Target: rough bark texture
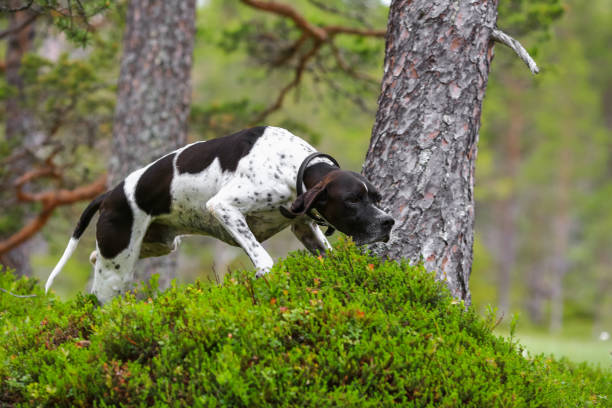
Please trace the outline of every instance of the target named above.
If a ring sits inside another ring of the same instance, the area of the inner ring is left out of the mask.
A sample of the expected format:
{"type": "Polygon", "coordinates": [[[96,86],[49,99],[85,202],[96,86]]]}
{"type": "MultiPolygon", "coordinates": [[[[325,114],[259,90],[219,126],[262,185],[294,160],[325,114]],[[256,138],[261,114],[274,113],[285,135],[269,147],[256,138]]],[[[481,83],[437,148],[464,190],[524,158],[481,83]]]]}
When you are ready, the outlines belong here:
{"type": "MultiPolygon", "coordinates": [[[[128,9],[113,133],[113,150],[110,165],[110,186],[114,185],[132,171],[176,148],[186,143],[188,119],[191,95],[190,77],[195,29],[195,0],[173,2],[158,0],[131,0],[128,9]]],[[[143,262],[137,269],[136,279],[145,280],[153,273],[160,273],[160,287],[166,287],[175,273],[176,256],[167,256],[143,262]]]]}
{"type": "MultiPolygon", "coordinates": [[[[22,105],[23,93],[22,94],[23,82],[20,73],[21,63],[24,56],[30,49],[35,32],[31,13],[25,10],[9,14],[9,27],[10,33],[7,37],[7,44],[5,58],[5,77],[7,84],[15,88],[17,92],[6,100],[5,138],[8,142],[18,140],[24,145],[28,143],[28,137],[32,132],[32,116],[22,105]]],[[[13,268],[18,275],[31,275],[31,269],[29,261],[29,248],[25,246],[20,246],[3,255],[0,260],[3,265],[13,268]]],[[[14,175],[20,175],[30,167],[31,158],[27,156],[11,163],[9,171],[14,175]]],[[[9,6],[16,6],[18,2],[9,2],[9,6]]],[[[7,193],[12,195],[12,190],[7,193]]],[[[14,201],[14,196],[9,199],[14,201]]]]}
{"type": "Polygon", "coordinates": [[[394,259],[407,258],[416,263],[422,258],[428,270],[435,271],[437,277],[446,281],[453,295],[471,303],[468,281],[472,263],[474,212],[474,171],[481,111],[493,50],[491,35],[496,23],[497,1],[397,0],[391,3],[386,44],[386,53],[379,107],[363,172],[374,184],[380,187],[384,200],[382,204],[397,220],[390,243],[374,245],[374,251],[394,259]]]}

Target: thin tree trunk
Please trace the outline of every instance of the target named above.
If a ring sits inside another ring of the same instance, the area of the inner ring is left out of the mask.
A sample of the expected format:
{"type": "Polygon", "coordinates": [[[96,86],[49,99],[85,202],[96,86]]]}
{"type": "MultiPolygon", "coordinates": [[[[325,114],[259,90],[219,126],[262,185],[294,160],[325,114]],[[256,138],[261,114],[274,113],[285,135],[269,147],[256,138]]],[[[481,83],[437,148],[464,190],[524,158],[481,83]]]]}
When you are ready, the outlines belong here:
{"type": "Polygon", "coordinates": [[[423,259],[427,270],[435,271],[437,278],[445,280],[453,295],[469,304],[471,300],[468,283],[472,262],[474,211],[474,174],[481,110],[493,52],[491,37],[497,19],[497,1],[460,2],[448,0],[396,0],[391,3],[386,41],[386,54],[379,106],[363,171],[366,176],[382,190],[384,208],[390,211],[397,221],[390,243],[374,245],[373,249],[380,254],[394,259],[407,258],[414,262],[423,259]]]}
{"type": "Polygon", "coordinates": [[[612,256],[607,252],[601,251],[597,257],[597,267],[598,271],[597,276],[597,286],[596,295],[597,303],[595,309],[593,321],[593,336],[596,338],[600,336],[605,327],[605,319],[610,310],[612,310],[612,297],[610,297],[612,286],[612,277],[608,269],[612,262],[612,256]]]}
{"type": "MultiPolygon", "coordinates": [[[[110,186],[114,185],[132,171],[160,157],[166,153],[186,143],[191,94],[190,78],[195,30],[195,0],[174,2],[158,0],[131,0],[128,9],[113,133],[112,157],[110,161],[110,186]]],[[[136,274],[136,280],[146,280],[154,273],[160,273],[160,287],[165,288],[175,275],[176,256],[172,255],[140,262],[136,274]]]]}
{"type": "Polygon", "coordinates": [[[548,297],[549,291],[546,287],[546,277],[544,275],[543,271],[547,270],[548,260],[542,260],[542,261],[535,263],[528,268],[527,276],[528,282],[528,293],[529,295],[526,302],[527,311],[531,322],[533,322],[537,325],[543,325],[545,321],[544,314],[544,302],[548,297]]]}
{"type": "MultiPolygon", "coordinates": [[[[510,300],[512,273],[516,265],[517,249],[517,227],[519,208],[516,186],[521,156],[520,151],[520,137],[524,130],[524,120],[518,98],[514,98],[510,103],[511,118],[508,130],[503,136],[500,158],[504,178],[508,179],[512,186],[511,190],[506,192],[506,196],[500,198],[496,204],[498,236],[497,260],[498,268],[498,306],[500,311],[507,315],[510,309],[510,300]]],[[[518,84],[510,82],[509,85],[516,89],[520,89],[518,84]]]]}
{"type": "MultiPolygon", "coordinates": [[[[35,33],[33,23],[24,24],[33,17],[29,11],[20,11],[9,14],[9,30],[15,30],[8,35],[5,59],[5,79],[8,84],[16,89],[16,93],[6,99],[6,112],[5,137],[7,141],[19,141],[16,145],[27,145],[28,137],[32,132],[33,119],[29,111],[23,107],[23,81],[20,74],[22,60],[25,54],[30,50],[35,33]]],[[[32,244],[22,245],[2,256],[1,263],[14,269],[18,276],[31,274],[31,267],[29,261],[29,248],[32,244]]],[[[32,161],[29,156],[24,156],[11,164],[10,169],[11,174],[18,176],[25,172],[32,161]]],[[[12,190],[5,192],[13,196],[8,199],[16,200],[12,190]]]]}
{"type": "Polygon", "coordinates": [[[569,268],[569,261],[568,256],[571,221],[569,212],[570,178],[571,171],[569,167],[572,159],[571,154],[567,146],[563,146],[561,151],[559,165],[559,180],[557,198],[557,210],[554,218],[553,231],[553,258],[551,264],[552,267],[550,293],[551,298],[550,331],[557,332],[562,329],[563,319],[563,280],[569,268]]]}
{"type": "Polygon", "coordinates": [[[516,264],[517,246],[517,229],[518,201],[514,195],[501,200],[496,204],[497,220],[499,231],[499,238],[497,259],[498,271],[498,297],[497,304],[500,311],[506,315],[510,312],[510,296],[512,284],[512,274],[516,264]]]}

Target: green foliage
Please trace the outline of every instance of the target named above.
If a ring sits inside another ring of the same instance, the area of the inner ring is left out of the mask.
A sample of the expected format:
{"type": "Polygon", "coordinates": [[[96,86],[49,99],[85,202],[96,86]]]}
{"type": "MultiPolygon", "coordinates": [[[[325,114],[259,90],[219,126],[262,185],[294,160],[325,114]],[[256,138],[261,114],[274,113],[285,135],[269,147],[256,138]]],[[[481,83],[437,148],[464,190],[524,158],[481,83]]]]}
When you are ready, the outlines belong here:
{"type": "MultiPolygon", "coordinates": [[[[22,122],[28,124],[20,129],[23,134],[14,134],[10,140],[0,139],[0,160],[9,164],[0,169],[0,183],[7,187],[0,192],[0,235],[5,236],[15,232],[25,223],[24,216],[38,210],[35,206],[28,204],[17,205],[11,183],[24,172],[24,165],[13,158],[26,157],[27,168],[45,165],[47,158],[54,156],[54,163],[62,169],[61,187],[70,188],[84,183],[104,170],[106,159],[95,150],[110,136],[115,102],[115,74],[118,70],[118,58],[120,30],[98,30],[87,35],[89,48],[76,50],[73,43],[64,44],[61,54],[56,59],[46,58],[35,52],[26,53],[20,61],[20,87],[10,86],[4,78],[0,78],[0,104],[8,103],[9,99],[18,105],[24,116],[22,122]]],[[[47,188],[57,188],[58,181],[37,180],[27,187],[35,191],[47,188]]],[[[116,13],[109,13],[106,17],[108,22],[121,26],[121,17],[116,13]]],[[[57,2],[48,2],[47,7],[59,7],[57,2]]],[[[58,35],[56,30],[50,29],[51,33],[58,35]]],[[[6,120],[2,111],[0,120],[6,120]]],[[[33,7],[39,7],[38,1],[33,7]]],[[[89,4],[84,7],[88,10],[89,4]]]]}
{"type": "Polygon", "coordinates": [[[500,25],[502,29],[507,30],[515,35],[524,35],[530,33],[535,33],[547,37],[548,31],[552,24],[563,15],[564,8],[561,0],[508,0],[499,2],[498,10],[499,14],[500,25]]]}
{"type": "MultiPolygon", "coordinates": [[[[601,68],[609,65],[608,45],[612,36],[612,8],[608,0],[594,0],[586,7],[576,0],[526,2],[499,2],[499,24],[502,29],[516,27],[519,33],[528,33],[513,23],[514,19],[537,21],[530,13],[540,10],[558,19],[553,30],[547,22],[541,29],[555,33],[541,48],[536,60],[542,69],[542,73],[534,78],[514,54],[497,46],[483,110],[476,179],[477,231],[487,238],[509,235],[499,212],[504,202],[515,200],[517,210],[515,229],[517,248],[514,262],[511,312],[521,309],[526,319],[543,326],[549,318],[550,285],[554,278],[552,258],[565,262],[568,270],[563,276],[564,296],[564,321],[568,326],[579,325],[583,340],[610,328],[612,321],[612,299],[609,288],[612,214],[610,210],[610,129],[608,96],[612,87],[609,71],[601,68]],[[560,235],[554,228],[564,217],[569,221],[568,246],[565,250],[554,249],[560,235]],[[509,148],[511,138],[517,140],[514,152],[509,148]],[[511,158],[515,159],[515,172],[511,172],[511,158]],[[562,18],[558,18],[561,9],[565,9],[562,18]]],[[[473,298],[476,305],[494,300],[485,297],[492,293],[482,280],[495,281],[494,271],[505,257],[501,254],[508,248],[488,238],[484,246],[477,247],[472,283],[477,278],[473,298]],[[483,267],[482,254],[488,249],[494,256],[494,264],[483,267]]]]}
{"type": "MultiPolygon", "coordinates": [[[[256,118],[268,107],[273,105],[281,89],[294,79],[299,61],[315,45],[311,39],[306,39],[300,48],[294,48],[303,32],[289,19],[253,9],[241,3],[212,0],[199,9],[197,23],[197,38],[194,62],[194,89],[196,93],[192,106],[191,122],[200,136],[206,138],[217,137],[243,127],[261,124],[256,118]]],[[[356,117],[363,116],[370,120],[355,124],[369,129],[374,118],[376,97],[379,91],[378,81],[384,55],[384,39],[339,35],[334,40],[339,53],[349,66],[374,80],[356,80],[341,69],[328,45],[323,46],[308,64],[297,87],[289,91],[282,104],[282,108],[268,117],[262,122],[281,126],[285,124],[296,125],[295,131],[316,143],[322,130],[330,127],[330,122],[339,123],[338,115],[349,118],[343,122],[354,122],[356,117]],[[326,120],[319,111],[330,112],[331,120],[326,120]]],[[[356,1],[349,3],[338,0],[323,2],[301,0],[287,3],[312,23],[318,25],[341,25],[349,27],[385,29],[386,21],[386,9],[379,1],[356,1]]],[[[359,162],[363,157],[365,147],[359,153],[359,162]]]]}
{"type": "Polygon", "coordinates": [[[102,15],[116,3],[117,0],[23,0],[21,2],[17,2],[9,7],[8,4],[0,6],[0,12],[4,12],[27,11],[35,15],[41,15],[47,18],[73,42],[82,46],[88,45],[92,37],[90,32],[94,29],[91,24],[91,19],[96,16],[102,15]]]}
{"type": "Polygon", "coordinates": [[[326,259],[299,252],[278,263],[265,279],[254,280],[252,271],[230,273],[222,287],[202,283],[172,288],[156,295],[149,289],[143,302],[131,293],[99,309],[91,296],[81,296],[70,302],[59,302],[51,295],[46,297],[32,280],[15,280],[9,273],[0,274],[0,286],[19,293],[35,293],[39,297],[19,299],[0,293],[0,325],[3,335],[0,341],[0,400],[3,404],[53,406],[385,406],[399,404],[403,406],[605,406],[612,394],[612,373],[543,356],[523,356],[521,347],[491,333],[496,319],[482,319],[449,296],[447,290],[422,268],[382,261],[359,250],[354,245],[341,241],[326,259]]]}
{"type": "MultiPolygon", "coordinates": [[[[111,84],[106,83],[99,73],[101,68],[95,56],[89,60],[69,59],[68,54],[62,54],[58,60],[53,62],[34,54],[27,54],[22,61],[21,77],[27,85],[24,89],[25,109],[35,110],[37,120],[41,122],[41,127],[47,128],[47,133],[51,133],[59,126],[72,126],[80,130],[79,134],[85,133],[86,127],[80,129],[76,126],[86,124],[92,126],[99,125],[101,121],[106,120],[107,128],[114,108],[114,97],[111,84]]],[[[82,135],[76,137],[82,141],[82,135]]]]}

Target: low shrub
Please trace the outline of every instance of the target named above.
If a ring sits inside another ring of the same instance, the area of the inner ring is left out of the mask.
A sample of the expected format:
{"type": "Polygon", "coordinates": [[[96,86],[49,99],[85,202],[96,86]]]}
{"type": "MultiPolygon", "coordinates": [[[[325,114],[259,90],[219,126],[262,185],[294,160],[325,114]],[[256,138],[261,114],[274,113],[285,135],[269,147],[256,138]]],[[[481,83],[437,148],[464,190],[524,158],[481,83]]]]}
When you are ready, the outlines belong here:
{"type": "Polygon", "coordinates": [[[131,293],[99,308],[94,297],[81,295],[66,303],[45,295],[33,279],[16,279],[9,273],[0,273],[0,286],[14,293],[35,293],[37,298],[17,298],[0,292],[0,405],[19,406],[250,406],[343,406],[535,407],[612,406],[612,372],[545,356],[526,356],[521,346],[493,334],[494,319],[484,319],[449,296],[448,291],[421,267],[382,261],[342,240],[329,256],[316,258],[300,251],[279,262],[265,279],[254,279],[252,271],[232,272],[220,287],[208,282],[173,287],[162,293],[145,293],[145,301],[131,293]]]}

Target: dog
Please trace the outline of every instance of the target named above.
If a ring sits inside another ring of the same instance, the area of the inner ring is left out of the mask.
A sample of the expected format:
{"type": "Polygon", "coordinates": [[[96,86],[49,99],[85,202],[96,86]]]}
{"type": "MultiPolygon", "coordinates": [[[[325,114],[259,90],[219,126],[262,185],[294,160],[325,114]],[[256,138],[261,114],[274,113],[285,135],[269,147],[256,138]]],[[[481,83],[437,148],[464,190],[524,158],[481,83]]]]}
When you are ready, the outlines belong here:
{"type": "Polygon", "coordinates": [[[318,226],[327,226],[330,234],[336,229],[351,237],[359,245],[388,240],[395,220],[378,207],[381,196],[376,188],[359,173],[341,170],[332,157],[318,152],[304,140],[281,128],[261,126],[243,130],[220,138],[192,143],[168,154],[129,175],[115,187],[95,198],[84,210],[64,253],[49,277],[45,287],[46,292],[76,248],[81,236],[95,214],[99,210],[96,232],[96,249],[89,258],[95,266],[92,292],[102,304],[128,289],[133,278],[133,270],[138,259],[168,254],[178,246],[182,235],[196,234],[213,236],[231,245],[242,247],[255,266],[257,278],[263,276],[273,267],[273,260],[260,243],[289,226],[294,234],[312,254],[323,254],[332,248],[318,226]]]}

